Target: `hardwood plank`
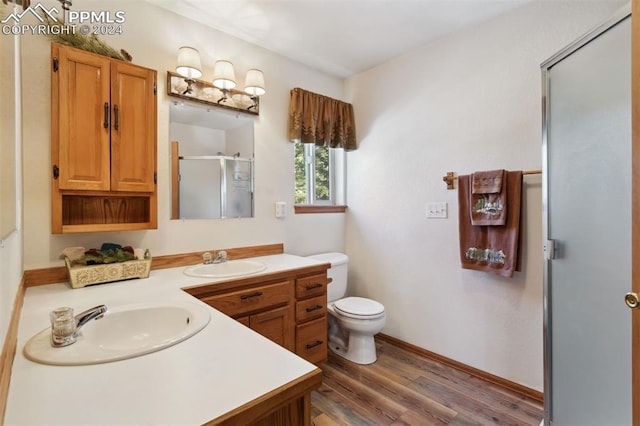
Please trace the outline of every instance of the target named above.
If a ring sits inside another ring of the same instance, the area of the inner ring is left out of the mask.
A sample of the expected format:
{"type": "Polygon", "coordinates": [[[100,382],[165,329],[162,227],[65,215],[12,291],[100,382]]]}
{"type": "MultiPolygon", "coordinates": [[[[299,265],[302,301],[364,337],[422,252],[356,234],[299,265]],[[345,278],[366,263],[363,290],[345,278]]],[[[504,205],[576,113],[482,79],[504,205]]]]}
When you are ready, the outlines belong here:
{"type": "Polygon", "coordinates": [[[324,414],[322,414],[318,416],[313,418],[312,423],[315,426],[338,426],[341,424],[331,419],[328,415],[324,414]]]}
{"type": "Polygon", "coordinates": [[[435,426],[441,426],[451,424],[446,421],[430,421],[429,419],[425,419],[422,415],[411,410],[408,410],[397,420],[390,426],[410,426],[414,425],[435,426]]]}
{"type": "Polygon", "coordinates": [[[512,425],[538,425],[543,416],[542,403],[527,397],[509,387],[504,387],[444,363],[439,362],[386,340],[375,339],[379,357],[373,365],[357,365],[330,352],[327,362],[322,365],[324,381],[320,391],[312,393],[313,419],[320,419],[324,414],[337,425],[447,425],[458,426],[507,424],[512,425]]]}
{"type": "Polygon", "coordinates": [[[428,374],[431,380],[435,380],[444,385],[455,388],[462,393],[472,394],[477,400],[487,403],[498,404],[511,415],[525,422],[535,421],[539,411],[539,403],[524,396],[515,394],[498,386],[494,383],[485,381],[475,376],[432,360],[423,358],[413,353],[401,350],[391,345],[382,345],[379,352],[390,357],[390,362],[406,364],[419,371],[426,378],[428,374]]]}
{"type": "Polygon", "coordinates": [[[352,403],[362,408],[367,414],[370,420],[379,425],[389,425],[399,418],[406,408],[381,394],[376,389],[372,389],[364,384],[353,378],[348,376],[327,364],[323,365],[323,382],[337,392],[348,398],[352,403]]]}
{"type": "Polygon", "coordinates": [[[401,382],[397,382],[387,375],[385,370],[379,367],[375,367],[378,362],[369,366],[357,366],[355,370],[359,370],[358,375],[354,377],[349,373],[354,371],[349,365],[356,365],[339,357],[334,354],[330,354],[331,366],[343,372],[351,377],[357,378],[359,382],[387,398],[400,404],[411,412],[420,415],[423,422],[426,421],[430,424],[447,424],[459,413],[407,387],[403,377],[401,382]]]}
{"type": "Polygon", "coordinates": [[[443,356],[384,334],[380,332],[376,337],[377,339],[391,343],[395,346],[429,359],[433,360],[480,378],[486,381],[494,383],[503,388],[507,388],[514,392],[535,400],[541,402],[543,401],[543,393],[495,375],[443,356]]]}
{"type": "Polygon", "coordinates": [[[312,406],[325,414],[338,424],[343,425],[371,425],[375,424],[369,417],[365,410],[355,404],[343,395],[335,391],[324,383],[317,391],[312,392],[312,406]]]}
{"type": "Polygon", "coordinates": [[[413,381],[417,376],[410,375],[400,369],[396,369],[391,365],[384,364],[384,354],[382,361],[378,360],[376,363],[368,365],[358,365],[334,354],[333,352],[329,352],[329,356],[331,360],[331,365],[342,370],[347,374],[359,379],[370,372],[374,372],[385,376],[386,379],[402,385],[406,385],[413,381]]]}
{"type": "Polygon", "coordinates": [[[472,418],[481,424],[486,425],[525,425],[520,419],[515,418],[495,407],[474,398],[474,395],[460,392],[434,380],[432,376],[427,377],[421,377],[408,386],[409,387],[438,402],[459,412],[468,417],[472,418]]]}

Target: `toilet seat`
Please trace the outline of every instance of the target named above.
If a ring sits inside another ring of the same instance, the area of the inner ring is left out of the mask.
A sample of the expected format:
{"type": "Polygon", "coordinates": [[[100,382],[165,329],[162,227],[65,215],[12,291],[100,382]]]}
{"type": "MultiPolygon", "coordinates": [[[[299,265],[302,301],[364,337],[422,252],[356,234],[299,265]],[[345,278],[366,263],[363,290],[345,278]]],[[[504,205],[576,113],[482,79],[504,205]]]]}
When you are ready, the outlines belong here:
{"type": "Polygon", "coordinates": [[[346,317],[360,319],[374,319],[384,314],[384,306],[380,303],[374,300],[360,297],[347,297],[334,302],[334,308],[337,313],[346,317]]]}

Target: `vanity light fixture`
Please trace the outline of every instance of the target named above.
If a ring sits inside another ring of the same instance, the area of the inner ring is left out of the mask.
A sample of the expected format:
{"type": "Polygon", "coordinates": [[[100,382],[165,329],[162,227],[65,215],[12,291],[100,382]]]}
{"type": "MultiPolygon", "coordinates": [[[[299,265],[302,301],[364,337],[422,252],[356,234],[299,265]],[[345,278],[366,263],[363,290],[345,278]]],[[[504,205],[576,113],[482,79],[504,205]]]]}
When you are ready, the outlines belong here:
{"type": "Polygon", "coordinates": [[[202,76],[202,69],[200,55],[197,49],[186,46],[179,48],[178,63],[174,77],[178,83],[181,76],[187,85],[186,90],[174,88],[171,84],[172,77],[168,74],[169,94],[179,95],[203,102],[215,103],[224,107],[249,112],[253,114],[258,114],[259,106],[259,97],[266,93],[264,74],[261,70],[254,68],[247,71],[245,78],[245,86],[243,90],[236,89],[236,80],[234,66],[230,61],[224,60],[215,61],[212,84],[198,79],[202,76]],[[208,99],[221,92],[222,96],[217,101],[208,99]]]}
{"type": "Polygon", "coordinates": [[[187,89],[181,94],[191,94],[193,91],[192,85],[194,84],[196,79],[202,76],[200,55],[198,50],[191,47],[184,46],[179,49],[178,60],[178,64],[175,71],[186,79],[183,80],[187,83],[187,89]]]}
{"type": "Polygon", "coordinates": [[[231,62],[223,60],[219,60],[215,63],[214,68],[213,85],[221,91],[224,95],[217,102],[219,103],[227,100],[229,91],[230,90],[236,87],[235,76],[233,65],[231,62]]]}
{"type": "Polygon", "coordinates": [[[266,92],[265,85],[264,76],[261,70],[255,69],[250,69],[246,75],[245,83],[245,87],[244,91],[250,96],[253,103],[253,105],[247,108],[249,109],[256,108],[258,103],[258,97],[264,95],[266,92]]]}

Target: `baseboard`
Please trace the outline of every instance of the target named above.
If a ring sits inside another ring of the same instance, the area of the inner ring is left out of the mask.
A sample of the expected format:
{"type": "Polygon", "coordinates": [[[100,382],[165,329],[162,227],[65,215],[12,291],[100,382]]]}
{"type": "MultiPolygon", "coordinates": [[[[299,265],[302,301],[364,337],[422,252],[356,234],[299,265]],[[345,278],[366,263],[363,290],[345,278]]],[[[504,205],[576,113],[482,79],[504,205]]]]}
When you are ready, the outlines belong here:
{"type": "Polygon", "coordinates": [[[543,393],[514,382],[462,363],[449,358],[408,343],[396,338],[379,332],[375,337],[381,340],[385,341],[408,351],[443,364],[492,383],[517,394],[527,397],[541,403],[543,402],[543,393]]]}
{"type": "Polygon", "coordinates": [[[23,277],[16,293],[13,309],[10,321],[4,341],[3,347],[0,356],[0,424],[4,424],[4,419],[6,408],[10,383],[12,367],[17,348],[17,337],[19,321],[25,294],[25,282],[23,277]]]}

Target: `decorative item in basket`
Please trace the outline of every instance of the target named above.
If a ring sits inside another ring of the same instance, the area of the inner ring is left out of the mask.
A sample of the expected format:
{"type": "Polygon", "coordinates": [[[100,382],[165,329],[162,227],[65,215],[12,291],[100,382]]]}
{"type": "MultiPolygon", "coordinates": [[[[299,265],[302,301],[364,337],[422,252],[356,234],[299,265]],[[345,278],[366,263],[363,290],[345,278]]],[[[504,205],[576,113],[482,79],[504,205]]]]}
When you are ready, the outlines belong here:
{"type": "Polygon", "coordinates": [[[69,275],[69,280],[72,288],[80,288],[90,285],[139,278],[147,278],[150,272],[151,264],[151,256],[148,249],[144,252],[140,249],[135,250],[129,246],[125,247],[110,243],[105,243],[100,250],[94,249],[86,250],[82,248],[69,248],[62,252],[69,275]]]}

